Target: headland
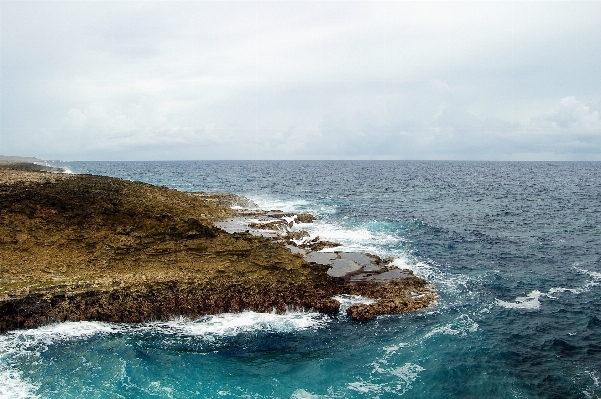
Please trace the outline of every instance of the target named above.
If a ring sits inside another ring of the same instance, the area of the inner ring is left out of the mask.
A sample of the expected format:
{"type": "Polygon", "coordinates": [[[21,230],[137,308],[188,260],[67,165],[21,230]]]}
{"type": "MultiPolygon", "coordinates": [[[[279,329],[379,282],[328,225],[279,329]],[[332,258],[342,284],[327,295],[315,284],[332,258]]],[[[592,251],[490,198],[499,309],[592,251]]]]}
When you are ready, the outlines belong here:
{"type": "Polygon", "coordinates": [[[64,174],[32,163],[9,160],[0,163],[0,332],[64,321],[92,320],[133,323],[168,319],[178,316],[196,318],[203,315],[246,310],[283,313],[289,309],[302,309],[330,313],[338,312],[340,303],[332,297],[339,294],[359,295],[376,300],[371,304],[356,304],[347,309],[348,316],[356,320],[366,320],[381,314],[392,314],[419,310],[432,305],[437,299],[433,286],[408,270],[399,270],[387,260],[368,254],[318,251],[338,244],[308,237],[302,230],[294,229],[295,224],[313,222],[313,215],[253,209],[248,199],[230,194],[187,193],[143,183],[101,176],[64,174]]]}

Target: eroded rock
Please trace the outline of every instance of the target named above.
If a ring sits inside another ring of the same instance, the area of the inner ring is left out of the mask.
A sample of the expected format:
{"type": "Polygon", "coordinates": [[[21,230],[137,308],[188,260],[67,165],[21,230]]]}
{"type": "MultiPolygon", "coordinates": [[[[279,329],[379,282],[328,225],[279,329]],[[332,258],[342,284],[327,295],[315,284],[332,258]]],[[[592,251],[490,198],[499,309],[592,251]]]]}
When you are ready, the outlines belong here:
{"type": "MultiPolygon", "coordinates": [[[[289,306],[326,312],[335,312],[340,304],[331,297],[341,294],[361,295],[379,299],[371,309],[351,312],[358,319],[386,312],[399,312],[424,308],[436,299],[433,289],[422,278],[404,278],[394,283],[377,278],[365,279],[356,283],[327,275],[327,266],[351,276],[357,272],[373,277],[371,267],[382,267],[380,262],[372,256],[311,252],[334,244],[313,238],[305,245],[288,244],[289,222],[277,225],[249,227],[249,218],[270,223],[277,221],[276,213],[231,209],[232,204],[245,203],[240,197],[234,198],[227,195],[190,194],[152,185],[99,176],[58,174],[4,169],[0,168],[0,332],[11,329],[33,327],[49,322],[69,320],[99,320],[121,322],[137,322],[166,319],[180,315],[192,317],[218,312],[247,310],[284,312],[289,306]],[[308,252],[309,258],[323,263],[304,260],[302,255],[308,252]]],[[[296,220],[306,222],[311,218],[297,215],[296,220]]],[[[294,216],[278,212],[280,219],[294,216]]]]}

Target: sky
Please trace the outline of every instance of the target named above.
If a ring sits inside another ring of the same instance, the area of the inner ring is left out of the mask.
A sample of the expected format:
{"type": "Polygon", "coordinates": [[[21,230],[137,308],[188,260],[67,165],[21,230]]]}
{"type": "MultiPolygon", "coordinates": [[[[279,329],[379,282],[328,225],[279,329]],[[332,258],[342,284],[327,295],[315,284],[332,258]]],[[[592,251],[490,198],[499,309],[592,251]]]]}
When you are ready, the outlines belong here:
{"type": "Polygon", "coordinates": [[[459,160],[601,160],[601,1],[438,1],[18,1],[0,0],[0,154],[69,160],[338,159],[459,160]]]}

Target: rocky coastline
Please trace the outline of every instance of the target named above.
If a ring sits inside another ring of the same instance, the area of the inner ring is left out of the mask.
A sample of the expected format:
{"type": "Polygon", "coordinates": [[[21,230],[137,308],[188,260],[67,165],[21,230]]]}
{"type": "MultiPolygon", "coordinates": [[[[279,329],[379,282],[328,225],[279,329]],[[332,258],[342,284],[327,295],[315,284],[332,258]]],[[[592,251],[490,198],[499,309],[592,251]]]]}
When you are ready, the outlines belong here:
{"type": "Polygon", "coordinates": [[[310,237],[297,226],[313,222],[313,215],[259,210],[247,199],[230,194],[188,193],[142,183],[100,176],[57,173],[50,168],[24,162],[0,162],[0,332],[64,321],[92,320],[135,323],[184,316],[194,319],[203,315],[247,310],[282,313],[290,309],[303,309],[336,314],[341,304],[332,297],[340,294],[359,295],[374,299],[375,303],[351,305],[346,312],[354,320],[366,320],[381,314],[392,314],[418,310],[432,305],[437,299],[433,286],[410,271],[398,269],[387,260],[368,254],[335,251],[336,244],[310,237]],[[330,252],[318,252],[328,247],[330,252]]]}

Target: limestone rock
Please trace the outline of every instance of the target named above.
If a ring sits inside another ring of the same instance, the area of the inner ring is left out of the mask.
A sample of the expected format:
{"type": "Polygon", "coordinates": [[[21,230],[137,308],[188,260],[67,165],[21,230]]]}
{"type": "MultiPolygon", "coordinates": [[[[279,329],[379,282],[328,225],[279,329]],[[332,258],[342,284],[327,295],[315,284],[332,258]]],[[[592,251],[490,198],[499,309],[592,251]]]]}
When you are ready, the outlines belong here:
{"type": "MultiPolygon", "coordinates": [[[[336,244],[314,238],[302,244],[287,245],[288,223],[276,222],[294,216],[281,212],[267,215],[265,211],[231,209],[243,203],[242,199],[227,195],[191,194],[152,185],[99,176],[60,174],[0,166],[0,332],[66,320],[96,320],[118,322],[139,322],[168,319],[182,314],[192,318],[207,314],[248,310],[285,312],[289,307],[333,313],[341,306],[333,297],[340,294],[360,295],[379,300],[368,308],[349,307],[350,316],[356,319],[366,319],[379,314],[418,310],[430,305],[437,299],[433,288],[425,280],[405,275],[403,271],[388,270],[376,257],[360,254],[310,252],[336,244]],[[249,226],[250,221],[273,223],[272,230],[249,226]],[[352,277],[363,273],[367,278],[353,283],[352,277]],[[389,281],[386,272],[395,279],[389,281]]],[[[307,223],[310,217],[295,217],[307,223]]]]}

